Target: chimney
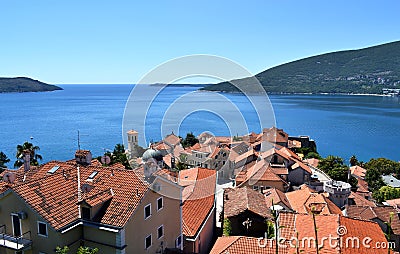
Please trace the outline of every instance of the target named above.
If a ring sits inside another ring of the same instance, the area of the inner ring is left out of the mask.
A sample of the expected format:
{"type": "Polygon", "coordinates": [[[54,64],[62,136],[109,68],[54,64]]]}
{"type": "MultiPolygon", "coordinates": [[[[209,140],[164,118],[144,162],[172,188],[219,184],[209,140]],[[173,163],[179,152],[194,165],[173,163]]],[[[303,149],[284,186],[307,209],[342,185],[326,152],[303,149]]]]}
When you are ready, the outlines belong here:
{"type": "Polygon", "coordinates": [[[24,158],[23,156],[24,160],[24,172],[26,172],[30,170],[30,155],[31,155],[29,150],[24,150],[24,158]]]}
{"type": "Polygon", "coordinates": [[[88,150],[77,150],[75,154],[75,159],[77,164],[83,165],[86,166],[91,164],[92,156],[91,152],[88,150]]]}
{"type": "Polygon", "coordinates": [[[174,169],[176,165],[175,164],[175,158],[173,154],[172,153],[171,162],[171,169],[174,169]]]}

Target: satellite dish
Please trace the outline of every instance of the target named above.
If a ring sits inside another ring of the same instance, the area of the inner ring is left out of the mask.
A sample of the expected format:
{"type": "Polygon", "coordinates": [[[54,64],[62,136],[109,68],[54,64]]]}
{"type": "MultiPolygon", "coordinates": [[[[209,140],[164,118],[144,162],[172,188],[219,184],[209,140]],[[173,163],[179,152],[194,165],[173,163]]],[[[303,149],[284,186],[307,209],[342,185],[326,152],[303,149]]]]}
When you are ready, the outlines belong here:
{"type": "Polygon", "coordinates": [[[3,179],[6,183],[10,183],[10,184],[14,183],[14,182],[16,179],[16,174],[11,172],[8,172],[4,174],[3,179]]]}
{"type": "Polygon", "coordinates": [[[109,163],[110,165],[111,160],[109,156],[104,155],[104,156],[101,157],[101,160],[102,164],[108,165],[109,163]]]}

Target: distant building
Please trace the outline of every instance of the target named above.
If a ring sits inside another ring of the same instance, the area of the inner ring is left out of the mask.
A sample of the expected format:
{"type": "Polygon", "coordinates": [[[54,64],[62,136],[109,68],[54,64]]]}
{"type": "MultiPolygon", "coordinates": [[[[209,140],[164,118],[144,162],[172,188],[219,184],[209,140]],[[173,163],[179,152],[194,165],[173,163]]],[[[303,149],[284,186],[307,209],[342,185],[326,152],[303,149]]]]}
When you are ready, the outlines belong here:
{"type": "Polygon", "coordinates": [[[137,145],[138,147],[138,132],[134,130],[130,130],[127,132],[128,144],[128,152],[129,158],[134,158],[138,156],[137,145]]]}
{"type": "Polygon", "coordinates": [[[351,184],[340,181],[330,180],[332,181],[328,181],[324,182],[324,186],[323,187],[325,192],[329,193],[329,199],[334,202],[337,206],[341,208],[345,206],[346,205],[348,201],[348,197],[350,196],[351,192],[351,184]]]}
{"type": "Polygon", "coordinates": [[[400,180],[399,180],[392,175],[383,175],[382,178],[385,184],[392,187],[396,188],[400,188],[400,180]]]}

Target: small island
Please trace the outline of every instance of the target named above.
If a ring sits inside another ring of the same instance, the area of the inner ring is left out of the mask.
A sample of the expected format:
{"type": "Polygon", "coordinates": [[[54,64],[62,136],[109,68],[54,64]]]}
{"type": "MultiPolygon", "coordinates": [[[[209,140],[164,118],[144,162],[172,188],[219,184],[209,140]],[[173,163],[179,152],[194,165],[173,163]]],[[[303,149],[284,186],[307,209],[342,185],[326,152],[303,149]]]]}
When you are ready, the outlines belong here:
{"type": "Polygon", "coordinates": [[[63,90],[62,88],[54,85],[50,85],[37,80],[31,79],[32,78],[22,77],[8,78],[0,77],[0,93],[12,93],[19,92],[17,93],[26,92],[43,92],[48,91],[63,90]]]}

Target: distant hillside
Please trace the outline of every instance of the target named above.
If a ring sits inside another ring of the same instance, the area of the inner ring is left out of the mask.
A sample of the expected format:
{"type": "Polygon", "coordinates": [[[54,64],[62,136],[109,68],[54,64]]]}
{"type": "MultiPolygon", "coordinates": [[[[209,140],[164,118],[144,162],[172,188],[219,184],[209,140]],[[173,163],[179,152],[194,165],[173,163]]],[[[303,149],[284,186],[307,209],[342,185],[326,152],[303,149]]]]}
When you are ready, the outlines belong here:
{"type": "Polygon", "coordinates": [[[8,78],[1,78],[0,76],[0,93],[21,92],[42,92],[46,91],[63,90],[63,89],[57,86],[44,83],[37,80],[32,80],[34,79],[24,77],[8,78]]]}
{"type": "MultiPolygon", "coordinates": [[[[363,49],[334,52],[306,58],[280,65],[266,70],[256,75],[257,78],[268,93],[366,93],[370,94],[377,93],[382,93],[382,88],[400,88],[400,41],[384,44],[363,49]]],[[[202,90],[234,92],[238,90],[227,82],[224,82],[203,88],[202,90]]],[[[250,79],[245,78],[237,80],[240,85],[247,86],[252,86],[250,79]]]]}

